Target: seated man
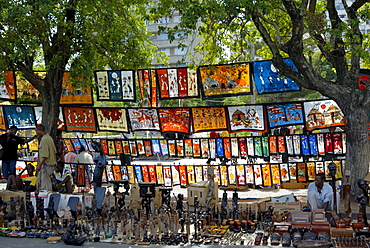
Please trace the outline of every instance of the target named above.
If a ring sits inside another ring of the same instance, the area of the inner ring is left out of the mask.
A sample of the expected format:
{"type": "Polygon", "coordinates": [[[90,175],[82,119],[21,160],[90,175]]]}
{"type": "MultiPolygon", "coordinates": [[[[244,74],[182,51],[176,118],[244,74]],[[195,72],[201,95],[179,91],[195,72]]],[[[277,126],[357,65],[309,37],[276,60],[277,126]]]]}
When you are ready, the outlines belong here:
{"type": "Polygon", "coordinates": [[[33,165],[29,163],[30,164],[27,164],[25,169],[17,176],[16,177],[13,175],[9,176],[7,183],[6,189],[14,191],[18,190],[22,190],[30,192],[34,192],[36,190],[36,186],[37,178],[34,174],[35,169],[33,165]],[[21,175],[26,169],[29,176],[24,178],[20,178],[21,175]]]}
{"type": "Polygon", "coordinates": [[[65,170],[64,166],[64,162],[59,161],[56,166],[51,178],[52,182],[53,191],[61,193],[72,193],[72,177],[69,171],[65,170]]]}
{"type": "Polygon", "coordinates": [[[333,192],[332,188],[329,184],[324,182],[325,181],[325,177],[324,173],[318,173],[315,177],[315,182],[311,183],[308,187],[308,192],[307,196],[308,202],[307,202],[311,210],[313,209],[317,209],[332,210],[333,196],[333,192]]]}

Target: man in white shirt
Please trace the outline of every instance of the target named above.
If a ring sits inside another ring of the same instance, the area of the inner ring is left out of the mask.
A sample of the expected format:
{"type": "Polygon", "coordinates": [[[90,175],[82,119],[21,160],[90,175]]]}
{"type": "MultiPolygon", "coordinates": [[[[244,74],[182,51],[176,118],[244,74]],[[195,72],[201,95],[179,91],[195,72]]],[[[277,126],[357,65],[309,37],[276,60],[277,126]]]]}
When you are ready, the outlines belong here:
{"type": "Polygon", "coordinates": [[[315,178],[315,182],[311,183],[308,187],[308,192],[307,196],[308,202],[307,202],[311,210],[314,209],[318,209],[331,210],[334,208],[332,207],[333,201],[333,192],[332,188],[329,184],[324,182],[325,181],[325,177],[324,173],[318,173],[315,178]]]}

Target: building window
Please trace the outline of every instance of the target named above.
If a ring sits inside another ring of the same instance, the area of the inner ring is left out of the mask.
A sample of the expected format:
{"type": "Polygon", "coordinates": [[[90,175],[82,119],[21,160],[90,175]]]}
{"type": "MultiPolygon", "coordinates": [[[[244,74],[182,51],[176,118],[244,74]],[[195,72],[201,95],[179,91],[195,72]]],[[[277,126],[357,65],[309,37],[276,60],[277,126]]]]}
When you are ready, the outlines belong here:
{"type": "Polygon", "coordinates": [[[162,24],[169,23],[169,17],[163,17],[159,19],[156,23],[158,24],[162,24]]]}
{"type": "Polygon", "coordinates": [[[180,48],[175,48],[174,51],[174,55],[186,55],[188,48],[186,47],[182,47],[180,48]]]}
{"type": "Polygon", "coordinates": [[[165,52],[168,56],[172,54],[171,53],[170,48],[161,48],[156,51],[158,52],[165,52]]]}
{"type": "Polygon", "coordinates": [[[159,34],[158,32],[157,36],[157,40],[168,40],[168,34],[166,33],[161,33],[159,34]]]}
{"type": "Polygon", "coordinates": [[[181,22],[181,16],[174,16],[173,18],[173,22],[177,23],[181,22]]]}

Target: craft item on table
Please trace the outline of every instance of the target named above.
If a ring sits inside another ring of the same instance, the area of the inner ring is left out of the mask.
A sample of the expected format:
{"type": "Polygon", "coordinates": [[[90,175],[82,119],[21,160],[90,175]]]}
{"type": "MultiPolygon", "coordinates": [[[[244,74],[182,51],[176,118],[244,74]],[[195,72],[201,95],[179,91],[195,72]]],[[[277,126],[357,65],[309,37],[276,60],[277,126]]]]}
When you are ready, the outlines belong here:
{"type": "Polygon", "coordinates": [[[283,136],[279,136],[277,137],[278,145],[278,151],[280,154],[285,153],[286,153],[285,137],[283,136]]]}
{"type": "Polygon", "coordinates": [[[198,76],[201,81],[200,83],[203,94],[205,98],[211,97],[230,96],[251,94],[250,76],[251,74],[251,63],[239,63],[223,65],[216,65],[200,66],[198,69],[198,76]]]}
{"type": "Polygon", "coordinates": [[[209,149],[209,144],[208,139],[201,139],[201,157],[204,158],[209,158],[210,154],[209,149]]]}
{"type": "Polygon", "coordinates": [[[194,166],[188,165],[186,167],[188,182],[188,184],[192,184],[197,182],[194,180],[196,180],[194,170],[194,166]]]}
{"type": "Polygon", "coordinates": [[[269,145],[270,155],[276,155],[278,152],[277,141],[277,137],[275,136],[269,136],[269,145]]]}
{"type": "Polygon", "coordinates": [[[185,139],[184,142],[185,148],[184,146],[185,153],[185,157],[193,157],[193,143],[192,139],[185,139]]]}
{"type": "Polygon", "coordinates": [[[139,183],[144,181],[143,179],[141,166],[137,165],[134,166],[135,174],[136,178],[139,183]]]}
{"type": "Polygon", "coordinates": [[[180,176],[180,185],[185,187],[185,185],[186,187],[188,183],[187,178],[187,173],[186,166],[179,166],[180,176]]]}
{"type": "Polygon", "coordinates": [[[108,151],[108,155],[110,156],[114,156],[117,155],[116,149],[115,148],[115,144],[113,140],[107,140],[108,151]]]}
{"type": "Polygon", "coordinates": [[[271,173],[270,168],[270,164],[262,164],[262,170],[263,182],[263,186],[267,187],[271,187],[272,186],[271,173]]]}
{"type": "Polygon", "coordinates": [[[270,165],[271,169],[272,179],[272,184],[275,185],[279,185],[281,184],[281,180],[279,164],[272,164],[270,165]]]}
{"type": "Polygon", "coordinates": [[[295,163],[290,163],[288,164],[289,166],[289,175],[291,180],[297,180],[297,164],[295,163]]]}
{"type": "Polygon", "coordinates": [[[229,182],[227,183],[230,185],[237,185],[236,182],[236,167],[233,165],[231,165],[227,167],[228,175],[229,182]]]}
{"type": "Polygon", "coordinates": [[[310,155],[313,156],[317,156],[318,154],[317,135],[315,134],[310,134],[309,137],[309,143],[310,155]]]}
{"type": "Polygon", "coordinates": [[[263,185],[263,176],[261,166],[262,165],[256,164],[253,165],[254,177],[255,184],[256,186],[259,185],[263,185]]]}
{"type": "Polygon", "coordinates": [[[315,174],[316,176],[315,169],[315,162],[306,162],[307,170],[308,177],[308,181],[314,181],[315,179],[315,174]]]}
{"type": "Polygon", "coordinates": [[[168,156],[169,154],[167,143],[167,140],[163,139],[159,140],[159,141],[161,152],[161,154],[164,156],[168,156]]]}
{"type": "Polygon", "coordinates": [[[305,156],[309,156],[310,154],[309,143],[308,139],[308,135],[303,135],[299,136],[301,137],[301,147],[302,155],[305,156]]]}
{"type": "Polygon", "coordinates": [[[297,163],[297,182],[307,182],[307,176],[306,163],[297,163]]]}
{"type": "MultiPolygon", "coordinates": [[[[238,186],[244,186],[246,182],[245,172],[244,168],[246,167],[243,165],[236,165],[236,169],[237,183],[238,186]]],[[[252,174],[253,176],[253,171],[252,174]]]]}
{"type": "Polygon", "coordinates": [[[193,139],[192,141],[193,145],[192,150],[193,148],[193,157],[198,158],[202,157],[201,156],[201,152],[200,139],[193,139]]]}
{"type": "Polygon", "coordinates": [[[238,138],[230,138],[231,156],[234,157],[239,157],[239,149],[238,138]]]}
{"type": "Polygon", "coordinates": [[[285,136],[286,147],[288,155],[292,156],[294,155],[293,142],[293,137],[290,135],[286,135],[288,136],[285,136]]]}
{"type": "Polygon", "coordinates": [[[184,157],[185,153],[184,148],[184,140],[177,139],[176,142],[176,149],[177,157],[184,157]]]}
{"type": "Polygon", "coordinates": [[[261,137],[255,137],[253,138],[254,148],[254,156],[258,157],[262,157],[263,155],[262,146],[262,142],[261,137]]]}
{"type": "Polygon", "coordinates": [[[287,163],[284,163],[280,164],[280,170],[281,180],[284,184],[285,183],[290,181],[289,172],[289,167],[287,163]]]}
{"type": "Polygon", "coordinates": [[[219,185],[224,186],[228,186],[228,171],[227,166],[223,165],[221,165],[220,168],[220,178],[221,184],[219,185]]]}
{"type": "Polygon", "coordinates": [[[223,140],[224,154],[225,158],[230,159],[231,157],[231,143],[230,138],[223,138],[223,140]]]}
{"type": "Polygon", "coordinates": [[[243,160],[244,157],[244,160],[247,156],[247,148],[246,139],[244,138],[239,138],[239,148],[240,156],[243,160]]]}

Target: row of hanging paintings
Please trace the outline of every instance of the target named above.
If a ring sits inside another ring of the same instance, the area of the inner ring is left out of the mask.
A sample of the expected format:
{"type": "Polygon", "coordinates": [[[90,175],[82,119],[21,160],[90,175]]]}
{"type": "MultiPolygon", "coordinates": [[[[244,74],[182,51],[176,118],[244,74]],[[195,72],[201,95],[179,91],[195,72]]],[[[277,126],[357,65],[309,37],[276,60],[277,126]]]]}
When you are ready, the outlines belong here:
{"type": "MultiPolygon", "coordinates": [[[[346,154],[346,137],[345,133],[335,133],[324,133],[305,135],[267,136],[242,137],[207,138],[178,139],[174,140],[158,139],[132,139],[126,140],[114,139],[100,139],[104,153],[110,156],[116,156],[121,154],[125,154],[133,157],[144,156],[150,156],[158,154],[164,156],[176,157],[213,158],[267,158],[270,156],[285,154],[292,157],[301,156],[312,157],[332,155],[341,156],[346,154]]],[[[75,152],[79,151],[82,145],[91,152],[95,152],[92,146],[93,139],[75,138],[66,138],[61,140],[68,151],[75,152]]],[[[37,151],[37,140],[29,143],[29,150],[33,151],[37,151]]]]}
{"type": "MultiPolygon", "coordinates": [[[[311,101],[267,104],[242,105],[236,106],[198,107],[164,108],[124,108],[80,107],[62,106],[60,112],[59,123],[65,131],[93,132],[100,131],[112,131],[125,133],[139,131],[153,131],[186,133],[186,134],[219,130],[227,130],[231,133],[244,131],[265,132],[272,128],[284,126],[303,125],[309,130],[341,126],[345,126],[344,115],[334,100],[320,100],[318,101],[311,101]]],[[[8,105],[0,108],[0,129],[5,130],[12,125],[16,125],[20,129],[31,129],[42,122],[42,107],[8,105]]]]}
{"type": "MultiPolygon", "coordinates": [[[[214,165],[214,180],[221,186],[235,185],[239,186],[254,185],[268,187],[290,182],[290,180],[295,180],[299,183],[305,183],[314,181],[316,173],[325,173],[327,180],[331,179],[328,165],[333,161],[337,166],[336,179],[341,179],[345,160],[336,160],[332,161],[328,161],[293,163],[255,164],[223,165],[214,165]]],[[[176,185],[185,186],[207,180],[207,174],[208,166],[200,165],[173,166],[161,165],[138,165],[126,166],[114,165],[107,165],[104,171],[102,182],[106,183],[115,180],[127,180],[131,183],[139,182],[148,182],[169,187],[176,185]]],[[[77,186],[81,187],[85,186],[87,176],[93,182],[94,164],[66,164],[65,169],[72,171],[73,179],[77,186]]]]}

